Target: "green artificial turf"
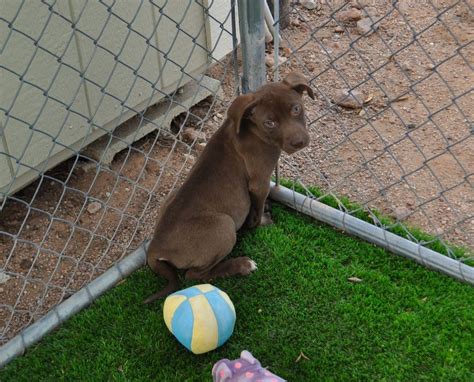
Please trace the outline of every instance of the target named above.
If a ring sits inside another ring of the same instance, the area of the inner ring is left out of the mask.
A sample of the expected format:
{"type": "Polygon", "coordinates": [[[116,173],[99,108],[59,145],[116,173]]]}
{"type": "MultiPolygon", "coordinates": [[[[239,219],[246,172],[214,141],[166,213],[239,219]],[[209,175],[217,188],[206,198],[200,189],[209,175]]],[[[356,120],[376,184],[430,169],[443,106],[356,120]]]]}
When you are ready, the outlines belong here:
{"type": "Polygon", "coordinates": [[[374,246],[278,206],[274,206],[274,225],[243,234],[232,256],[248,255],[258,262],[259,269],[249,277],[217,280],[213,283],[228,293],[237,309],[237,322],[233,336],[221,349],[196,357],[180,345],[168,331],[162,318],[162,300],[150,306],[141,305],[144,298],[164,285],[147,269],[138,271],[87,309],[67,322],[58,330],[0,372],[0,381],[81,381],[210,381],[212,364],[222,358],[236,358],[244,348],[250,351],[266,366],[289,381],[424,381],[474,381],[474,288],[456,281],[374,246]],[[354,276],[363,280],[358,284],[347,280],[354,276]],[[295,362],[302,351],[307,358],[295,362]]]}
{"type": "Polygon", "coordinates": [[[474,253],[470,248],[454,245],[443,240],[439,237],[427,233],[417,227],[412,226],[406,222],[399,222],[394,218],[384,214],[374,208],[370,208],[370,212],[361,204],[352,201],[344,196],[340,196],[336,197],[326,193],[320,188],[313,186],[304,186],[303,184],[287,179],[281,179],[280,184],[290,189],[313,198],[317,198],[322,203],[339,210],[341,209],[353,216],[368,223],[383,227],[386,230],[406,239],[419,243],[424,246],[452,258],[459,259],[470,266],[474,266],[474,253]]]}

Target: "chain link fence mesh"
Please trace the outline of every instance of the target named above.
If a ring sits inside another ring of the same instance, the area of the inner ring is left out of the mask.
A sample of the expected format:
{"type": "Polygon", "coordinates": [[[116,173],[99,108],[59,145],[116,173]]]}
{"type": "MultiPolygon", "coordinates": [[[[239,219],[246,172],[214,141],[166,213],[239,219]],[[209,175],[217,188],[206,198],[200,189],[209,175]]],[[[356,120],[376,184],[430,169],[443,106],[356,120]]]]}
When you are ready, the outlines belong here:
{"type": "Polygon", "coordinates": [[[309,194],[328,201],[350,214],[364,216],[375,224],[394,231],[420,244],[434,247],[450,256],[469,257],[474,245],[474,143],[472,122],[473,80],[472,7],[468,1],[355,1],[326,1],[293,3],[289,11],[291,23],[281,34],[279,65],[276,69],[272,51],[267,53],[267,64],[273,74],[284,76],[289,70],[299,70],[309,77],[318,99],[306,105],[312,139],[310,148],[295,156],[283,158],[282,177],[294,180],[309,194]],[[458,244],[467,250],[455,251],[458,244]],[[413,227],[419,228],[428,235],[423,235],[413,227]],[[347,196],[353,203],[348,203],[342,196],[347,196]]]}
{"type": "MultiPolygon", "coordinates": [[[[0,15],[0,70],[2,75],[0,154],[0,344],[4,343],[143,243],[152,233],[160,205],[171,190],[179,186],[209,138],[225,118],[225,110],[239,90],[241,60],[236,49],[238,20],[234,1],[115,1],[98,0],[66,1],[8,2],[0,15]]],[[[474,155],[472,120],[472,9],[468,1],[358,1],[300,2],[280,7],[287,28],[280,30],[279,64],[275,63],[272,43],[267,44],[267,78],[269,82],[295,69],[305,74],[315,91],[316,101],[305,100],[311,143],[302,153],[282,157],[280,168],[283,183],[356,216],[463,261],[469,258],[474,244],[474,195],[472,190],[474,155]]]]}
{"type": "Polygon", "coordinates": [[[45,1],[7,2],[0,15],[1,51],[0,69],[2,74],[0,168],[2,172],[0,230],[0,344],[5,342],[107,269],[151,236],[160,203],[183,179],[213,128],[219,124],[227,104],[237,90],[232,54],[234,17],[232,3],[225,1],[100,1],[45,1]]]}

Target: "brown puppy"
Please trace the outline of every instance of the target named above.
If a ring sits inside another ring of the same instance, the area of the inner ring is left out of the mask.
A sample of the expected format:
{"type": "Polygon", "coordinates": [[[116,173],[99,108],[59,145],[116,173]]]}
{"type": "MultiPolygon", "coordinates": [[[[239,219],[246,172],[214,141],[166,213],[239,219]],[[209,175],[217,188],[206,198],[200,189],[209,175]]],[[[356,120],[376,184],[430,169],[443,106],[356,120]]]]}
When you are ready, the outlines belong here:
{"type": "Polygon", "coordinates": [[[269,217],[263,214],[265,201],[268,195],[271,175],[282,150],[291,154],[305,147],[310,141],[306,130],[302,96],[305,90],[313,100],[314,95],[305,78],[300,73],[291,73],[281,82],[264,85],[255,92],[237,97],[228,110],[227,119],[210,140],[181,188],[171,195],[162,208],[161,214],[147,254],[147,263],[154,272],[168,280],[167,287],[146,299],[148,303],[178,290],[180,286],[177,270],[186,270],[185,279],[205,280],[236,275],[247,275],[256,268],[256,263],[247,257],[240,257],[224,260],[236,243],[236,232],[245,224],[249,227],[270,223],[269,217]]]}

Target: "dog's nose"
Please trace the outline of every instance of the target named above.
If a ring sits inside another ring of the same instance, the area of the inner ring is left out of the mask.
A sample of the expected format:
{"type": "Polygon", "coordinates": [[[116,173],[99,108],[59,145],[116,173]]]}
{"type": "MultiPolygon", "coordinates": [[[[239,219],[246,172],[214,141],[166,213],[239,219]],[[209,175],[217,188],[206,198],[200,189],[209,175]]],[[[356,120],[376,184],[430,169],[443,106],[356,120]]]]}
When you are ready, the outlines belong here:
{"type": "Polygon", "coordinates": [[[307,140],[302,137],[298,137],[296,138],[295,138],[290,142],[291,146],[295,149],[300,149],[304,147],[306,145],[307,141],[307,140]]]}

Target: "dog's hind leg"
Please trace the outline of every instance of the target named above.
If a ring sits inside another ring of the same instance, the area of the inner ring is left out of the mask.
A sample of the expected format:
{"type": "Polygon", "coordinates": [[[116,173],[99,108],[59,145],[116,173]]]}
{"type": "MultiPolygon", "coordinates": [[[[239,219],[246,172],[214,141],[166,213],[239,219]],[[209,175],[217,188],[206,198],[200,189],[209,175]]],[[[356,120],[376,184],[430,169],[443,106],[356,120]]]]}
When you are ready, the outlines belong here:
{"type": "Polygon", "coordinates": [[[148,256],[148,260],[147,261],[150,268],[158,275],[164,278],[168,281],[167,285],[161,290],[149,297],[143,302],[146,304],[148,304],[156,300],[166,296],[176,291],[180,288],[180,282],[176,268],[169,263],[152,256],[148,256]]]}
{"type": "Polygon", "coordinates": [[[227,277],[236,276],[244,276],[248,275],[253,271],[257,269],[257,265],[254,261],[247,257],[238,257],[222,261],[212,268],[206,271],[202,271],[191,269],[186,272],[185,278],[189,280],[211,280],[215,278],[227,277]]]}

